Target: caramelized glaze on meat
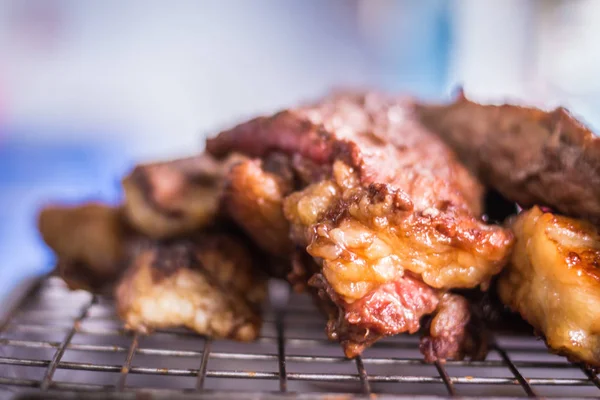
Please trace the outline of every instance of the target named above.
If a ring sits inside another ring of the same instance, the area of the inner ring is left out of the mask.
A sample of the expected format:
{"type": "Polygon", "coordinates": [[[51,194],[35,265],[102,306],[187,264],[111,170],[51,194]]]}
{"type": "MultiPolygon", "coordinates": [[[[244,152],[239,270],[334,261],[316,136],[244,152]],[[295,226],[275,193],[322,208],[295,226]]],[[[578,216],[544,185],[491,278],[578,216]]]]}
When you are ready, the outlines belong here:
{"type": "Polygon", "coordinates": [[[444,144],[415,120],[407,103],[377,94],[331,96],[320,103],[281,112],[271,117],[261,117],[224,132],[207,143],[207,150],[218,157],[234,151],[254,157],[267,157],[275,151],[294,158],[295,172],[304,186],[284,199],[284,214],[291,224],[290,235],[297,245],[304,246],[319,264],[321,270],[308,281],[320,288],[319,292],[337,307],[337,313],[330,313],[330,335],[344,343],[347,355],[353,356],[380,336],[415,330],[420,316],[434,312],[438,294],[455,287],[465,288],[486,285],[492,275],[498,273],[507,260],[512,242],[511,233],[497,226],[487,226],[480,219],[482,189],[444,144]],[[396,296],[404,296],[400,292],[411,291],[413,300],[419,298],[420,288],[427,287],[431,295],[411,306],[399,307],[397,301],[381,302],[383,298],[393,299],[394,288],[402,287],[407,280],[421,282],[406,289],[396,290],[396,296]],[[380,325],[374,325],[357,311],[349,311],[355,301],[374,319],[385,321],[380,325]],[[407,324],[394,324],[383,318],[385,313],[405,314],[407,324]],[[378,308],[374,304],[388,304],[378,308]]]}
{"type": "Polygon", "coordinates": [[[144,234],[154,238],[165,238],[193,232],[212,223],[217,215],[223,188],[223,179],[230,166],[241,159],[234,155],[227,160],[220,162],[205,154],[197,156],[171,161],[136,166],[132,173],[123,179],[125,198],[124,211],[132,225],[144,234]]]}
{"type": "Polygon", "coordinates": [[[266,292],[265,281],[253,268],[252,254],[245,246],[233,237],[218,235],[205,235],[192,241],[180,240],[175,242],[147,245],[140,249],[132,260],[132,264],[116,290],[117,305],[119,314],[129,329],[147,332],[153,329],[184,326],[204,335],[246,341],[255,339],[260,330],[260,306],[266,292]]]}
{"type": "MultiPolygon", "coordinates": [[[[406,270],[417,274],[428,285],[441,289],[474,287],[487,281],[500,270],[506,260],[510,235],[497,227],[485,225],[470,215],[453,209],[432,209],[419,213],[414,212],[405,194],[389,185],[349,186],[338,177],[337,181],[323,181],[293,194],[286,199],[285,206],[286,215],[294,225],[304,227],[308,253],[322,261],[323,273],[338,293],[350,301],[360,298],[380,284],[402,276],[406,270]]],[[[333,170],[347,177],[347,166],[337,162],[333,170]]]]}
{"type": "Polygon", "coordinates": [[[582,221],[541,211],[537,206],[517,216],[512,225],[516,238],[515,248],[510,264],[499,278],[498,289],[502,301],[528,321],[545,340],[548,345],[553,351],[567,356],[573,361],[581,361],[599,367],[600,362],[600,233],[592,224],[582,221]]]}
{"type": "Polygon", "coordinates": [[[101,291],[106,287],[110,287],[119,277],[123,269],[123,259],[125,255],[126,242],[129,232],[123,220],[120,209],[97,203],[90,203],[79,206],[47,206],[40,212],[38,220],[38,227],[44,241],[56,253],[58,273],[66,282],[71,289],[83,289],[93,291],[101,291]]]}
{"type": "MultiPolygon", "coordinates": [[[[313,277],[309,283],[332,288],[325,291],[339,308],[336,314],[330,314],[329,336],[340,340],[348,357],[356,356],[367,346],[382,336],[417,331],[421,317],[435,311],[441,291],[453,288],[473,287],[485,283],[501,269],[507,257],[506,242],[511,238],[498,228],[485,226],[473,218],[460,219],[460,213],[453,215],[446,210],[426,215],[413,213],[406,209],[406,201],[387,185],[374,185],[345,189],[333,181],[322,181],[287,197],[284,209],[292,224],[297,242],[306,242],[308,253],[320,261],[322,268],[320,282],[313,277]],[[471,242],[473,237],[487,237],[483,242],[471,242]],[[406,278],[407,274],[417,276],[418,280],[406,278]],[[405,303],[408,298],[412,302],[408,308],[405,303]],[[380,324],[372,324],[373,319],[380,320],[380,324]],[[375,318],[366,318],[364,312],[375,318]],[[369,332],[362,336],[357,332],[369,332]]],[[[431,335],[432,340],[422,348],[428,361],[450,358],[463,357],[468,347],[464,342],[473,339],[464,331],[471,312],[467,308],[462,311],[463,318],[455,318],[457,313],[451,313],[455,323],[447,332],[431,335]]],[[[347,167],[336,163],[334,171],[347,167]]]]}
{"type": "Polygon", "coordinates": [[[465,164],[487,184],[495,188],[507,198],[525,207],[544,205],[567,215],[588,219],[596,223],[600,222],[600,140],[586,127],[574,118],[562,107],[548,113],[538,109],[508,105],[496,106],[475,104],[462,96],[454,103],[446,106],[420,105],[416,108],[422,122],[439,135],[455,150],[465,164]]]}

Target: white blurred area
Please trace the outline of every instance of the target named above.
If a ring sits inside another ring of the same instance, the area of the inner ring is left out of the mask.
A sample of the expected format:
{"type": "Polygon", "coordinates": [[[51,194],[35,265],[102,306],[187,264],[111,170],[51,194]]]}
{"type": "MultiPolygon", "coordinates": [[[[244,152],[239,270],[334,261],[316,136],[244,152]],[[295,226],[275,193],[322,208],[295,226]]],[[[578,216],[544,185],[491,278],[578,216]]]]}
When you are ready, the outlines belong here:
{"type": "Polygon", "coordinates": [[[71,0],[0,0],[0,127],[16,127],[22,140],[49,141],[115,141],[128,148],[135,159],[167,158],[200,150],[203,137],[249,116],[269,112],[322,94],[334,86],[382,86],[391,90],[408,90],[429,93],[462,85],[469,97],[482,102],[516,101],[547,107],[564,104],[596,127],[600,127],[600,81],[595,77],[600,68],[600,0],[313,0],[291,1],[269,0],[200,0],[196,1],[114,0],[93,1],[71,0]],[[445,12],[451,17],[448,43],[450,59],[444,58],[437,17],[445,12]],[[438,48],[439,57],[422,49],[438,48]]]}
{"type": "Polygon", "coordinates": [[[369,75],[366,59],[360,52],[355,21],[355,1],[289,1],[267,0],[240,1],[228,0],[171,1],[0,0],[0,117],[6,126],[28,126],[38,140],[76,141],[87,140],[117,140],[130,143],[135,158],[168,157],[195,151],[202,145],[202,136],[249,116],[274,110],[321,94],[333,86],[348,85],[366,85],[369,75]],[[51,132],[51,137],[40,137],[39,131],[51,132]]]}
{"type": "Polygon", "coordinates": [[[453,10],[454,17],[453,32],[454,36],[449,81],[450,88],[461,83],[467,95],[476,100],[488,103],[502,103],[508,101],[535,105],[542,108],[553,108],[560,105],[568,108],[600,133],[600,46],[600,1],[594,0],[455,0],[453,10]]]}

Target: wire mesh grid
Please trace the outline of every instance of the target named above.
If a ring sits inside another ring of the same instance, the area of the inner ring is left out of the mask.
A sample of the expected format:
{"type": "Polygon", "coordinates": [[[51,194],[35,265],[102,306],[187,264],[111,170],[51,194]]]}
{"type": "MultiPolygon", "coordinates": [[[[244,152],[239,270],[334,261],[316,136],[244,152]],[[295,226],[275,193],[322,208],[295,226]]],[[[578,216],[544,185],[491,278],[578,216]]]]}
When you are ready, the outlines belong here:
{"type": "Polygon", "coordinates": [[[183,329],[159,330],[147,336],[126,332],[116,316],[112,300],[77,291],[71,293],[58,278],[46,278],[32,286],[21,302],[7,316],[0,327],[0,386],[5,394],[25,394],[29,398],[47,398],[81,392],[99,392],[120,398],[143,391],[149,398],[180,394],[196,398],[244,398],[245,394],[253,394],[254,398],[304,397],[315,398],[329,394],[346,394],[348,398],[375,395],[385,399],[387,394],[396,396],[529,397],[600,397],[600,380],[592,371],[548,353],[544,343],[530,337],[501,335],[495,338],[487,360],[480,362],[456,361],[432,365],[424,363],[418,351],[418,336],[400,335],[382,340],[353,361],[345,359],[339,345],[328,341],[325,336],[323,319],[307,297],[293,294],[284,307],[267,306],[260,338],[254,343],[239,343],[205,338],[183,329]]]}

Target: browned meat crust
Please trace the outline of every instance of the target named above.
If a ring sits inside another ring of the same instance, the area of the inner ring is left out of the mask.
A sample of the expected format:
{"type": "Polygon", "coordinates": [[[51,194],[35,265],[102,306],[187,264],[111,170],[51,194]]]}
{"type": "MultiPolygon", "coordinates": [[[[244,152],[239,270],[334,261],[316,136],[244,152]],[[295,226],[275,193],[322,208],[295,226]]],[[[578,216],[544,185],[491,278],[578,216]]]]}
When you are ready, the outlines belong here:
{"type": "Polygon", "coordinates": [[[57,271],[71,289],[82,289],[97,292],[111,286],[119,277],[124,268],[123,261],[126,250],[126,242],[131,234],[125,223],[120,209],[96,203],[90,203],[79,206],[47,206],[40,212],[38,220],[38,227],[44,241],[55,252],[57,259],[57,271]]]}
{"type": "Polygon", "coordinates": [[[227,185],[223,199],[224,207],[229,217],[239,224],[254,241],[260,247],[271,254],[288,259],[293,249],[293,245],[289,237],[289,224],[283,214],[282,205],[283,199],[292,189],[292,181],[293,175],[287,169],[287,164],[282,164],[276,173],[265,171],[261,160],[247,160],[232,167],[226,177],[227,185]]]}
{"type": "MultiPolygon", "coordinates": [[[[485,225],[480,219],[482,190],[476,181],[459,163],[443,143],[414,120],[407,104],[381,95],[333,96],[318,104],[281,112],[271,117],[261,117],[222,133],[207,143],[207,150],[218,157],[237,151],[255,157],[266,157],[275,152],[289,154],[301,187],[284,200],[284,214],[291,224],[291,237],[297,245],[304,246],[319,264],[319,271],[308,281],[319,289],[319,294],[336,307],[324,306],[330,316],[329,333],[343,343],[348,356],[354,356],[382,335],[416,330],[420,317],[435,310],[438,295],[451,288],[484,286],[506,263],[512,241],[510,232],[499,227],[485,225]],[[393,313],[396,318],[386,320],[386,313],[393,313]]],[[[293,275],[296,279],[302,275],[301,269],[294,266],[293,275]]]]}
{"type": "Polygon", "coordinates": [[[555,352],[565,355],[572,361],[581,361],[600,368],[600,233],[596,227],[587,222],[544,212],[538,206],[518,215],[511,225],[517,238],[511,262],[498,279],[498,292],[503,302],[522,315],[546,341],[549,347],[555,352]]]}
{"type": "Polygon", "coordinates": [[[193,240],[178,240],[174,242],[147,244],[141,247],[131,262],[131,266],[116,289],[117,306],[119,314],[126,324],[127,328],[145,332],[158,328],[185,326],[201,334],[216,337],[246,341],[255,339],[260,331],[260,306],[266,294],[265,278],[254,269],[252,254],[238,238],[216,234],[207,234],[193,240]]]}
{"type": "Polygon", "coordinates": [[[334,96],[314,106],[283,111],[271,117],[260,117],[240,125],[207,141],[206,150],[217,157],[236,152],[256,157],[263,157],[276,151],[304,158],[318,165],[325,164],[331,166],[335,160],[340,160],[356,170],[361,184],[382,183],[400,187],[414,203],[414,208],[420,210],[446,202],[478,215],[481,211],[482,188],[457,161],[449,149],[415,121],[411,114],[412,103],[400,101],[376,94],[351,96],[334,96]]]}
{"type": "Polygon", "coordinates": [[[454,103],[446,106],[418,105],[416,110],[422,122],[433,131],[437,133],[456,151],[463,162],[487,184],[495,188],[506,197],[526,207],[544,205],[568,215],[588,219],[596,223],[600,223],[600,141],[590,130],[575,119],[562,107],[549,113],[537,109],[508,105],[496,106],[475,104],[462,96],[454,103]]]}
{"type": "Polygon", "coordinates": [[[123,181],[125,198],[124,211],[131,224],[147,236],[155,238],[165,238],[190,233],[211,224],[217,216],[223,188],[223,178],[231,166],[241,159],[234,155],[221,163],[208,155],[204,154],[194,157],[137,166],[123,181]]]}

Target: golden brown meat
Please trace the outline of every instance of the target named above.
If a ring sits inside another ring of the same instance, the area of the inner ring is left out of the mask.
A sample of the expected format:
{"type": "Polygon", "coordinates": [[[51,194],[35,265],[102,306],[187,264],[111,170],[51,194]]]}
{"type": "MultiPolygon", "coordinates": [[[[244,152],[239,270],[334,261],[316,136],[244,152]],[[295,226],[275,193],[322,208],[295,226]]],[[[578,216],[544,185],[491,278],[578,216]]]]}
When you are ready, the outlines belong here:
{"type": "Polygon", "coordinates": [[[512,235],[498,227],[485,225],[467,212],[450,207],[438,208],[433,207],[418,211],[414,210],[406,194],[388,185],[373,184],[366,188],[352,183],[355,179],[347,165],[337,162],[334,166],[334,180],[320,182],[289,196],[285,202],[285,212],[296,230],[305,236],[296,240],[306,240],[308,252],[322,261],[324,275],[337,292],[351,301],[357,300],[380,284],[401,276],[407,271],[417,274],[427,284],[438,289],[471,288],[488,282],[491,277],[499,272],[507,259],[512,235]]]}
{"type": "Polygon", "coordinates": [[[455,150],[463,162],[485,183],[495,188],[507,198],[525,207],[544,204],[567,215],[588,219],[596,223],[600,222],[600,140],[586,127],[575,119],[562,107],[548,113],[538,109],[508,105],[496,106],[475,104],[462,96],[454,103],[446,106],[420,105],[416,107],[417,113],[424,124],[441,137],[455,150]]]}
{"type": "Polygon", "coordinates": [[[230,167],[241,159],[234,155],[222,163],[205,154],[194,157],[137,166],[123,181],[125,197],[124,212],[131,224],[141,232],[153,238],[166,238],[193,232],[212,223],[218,213],[224,177],[230,167]]]}
{"type": "MultiPolygon", "coordinates": [[[[418,329],[420,317],[434,311],[442,294],[449,289],[485,286],[493,275],[499,272],[507,260],[512,241],[510,232],[497,226],[488,226],[480,220],[482,188],[441,141],[421,126],[413,117],[408,103],[377,94],[332,96],[317,104],[284,111],[269,117],[261,117],[224,132],[207,143],[207,150],[218,157],[237,151],[253,157],[267,157],[275,152],[286,154],[293,159],[292,166],[302,186],[284,200],[284,214],[291,224],[290,233],[295,244],[305,247],[319,265],[320,270],[308,279],[322,297],[336,305],[337,312],[329,312],[329,334],[342,342],[349,357],[355,356],[379,337],[418,329]]],[[[294,276],[299,277],[306,273],[295,267],[294,276]]]]}
{"type": "Polygon", "coordinates": [[[510,264],[501,275],[498,284],[498,290],[502,301],[528,321],[545,340],[548,345],[553,351],[567,356],[571,361],[582,361],[596,367],[600,366],[600,237],[598,230],[590,223],[541,211],[537,206],[518,215],[512,224],[517,239],[510,264]]]}
{"type": "Polygon", "coordinates": [[[100,291],[104,288],[112,285],[120,275],[123,269],[126,242],[131,233],[126,226],[122,217],[120,209],[96,203],[90,203],[79,206],[50,206],[43,208],[39,215],[38,226],[43,239],[50,248],[56,253],[58,273],[66,282],[71,289],[83,289],[93,291],[100,291]]]}
{"type": "Polygon", "coordinates": [[[260,331],[260,307],[266,293],[265,279],[253,267],[253,255],[236,237],[216,234],[207,234],[193,240],[180,240],[169,243],[152,244],[140,249],[131,262],[130,267],[116,289],[117,309],[127,328],[146,333],[152,329],[185,326],[202,335],[246,341],[255,339],[260,331]]]}
{"type": "Polygon", "coordinates": [[[226,177],[227,185],[223,198],[223,202],[228,216],[241,226],[257,245],[270,254],[288,259],[293,249],[293,245],[289,237],[289,224],[283,214],[282,205],[283,199],[292,189],[292,178],[288,172],[285,164],[281,166],[277,172],[265,171],[262,160],[247,160],[232,167],[226,177]]]}

